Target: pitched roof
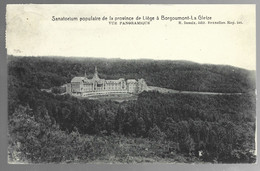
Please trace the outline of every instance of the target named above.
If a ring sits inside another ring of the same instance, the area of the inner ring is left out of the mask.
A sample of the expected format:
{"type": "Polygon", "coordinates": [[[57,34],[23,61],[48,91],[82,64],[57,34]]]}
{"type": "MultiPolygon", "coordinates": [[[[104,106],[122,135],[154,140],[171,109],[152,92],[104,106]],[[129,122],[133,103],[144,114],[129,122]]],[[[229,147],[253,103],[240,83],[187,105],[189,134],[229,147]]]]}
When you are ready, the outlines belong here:
{"type": "Polygon", "coordinates": [[[134,79],[129,79],[128,78],[127,83],[132,82],[138,82],[134,79]]]}
{"type": "Polygon", "coordinates": [[[85,78],[83,77],[75,77],[70,81],[73,82],[80,82],[85,78]]]}
{"type": "Polygon", "coordinates": [[[104,80],[108,83],[120,83],[122,81],[120,80],[104,80]]]}

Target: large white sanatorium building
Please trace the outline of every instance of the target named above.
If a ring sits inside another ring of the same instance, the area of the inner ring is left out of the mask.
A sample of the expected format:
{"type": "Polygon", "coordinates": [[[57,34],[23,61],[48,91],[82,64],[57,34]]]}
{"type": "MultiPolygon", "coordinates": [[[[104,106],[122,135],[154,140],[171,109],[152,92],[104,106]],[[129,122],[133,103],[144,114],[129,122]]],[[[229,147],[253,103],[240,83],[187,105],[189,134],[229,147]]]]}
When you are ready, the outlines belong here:
{"type": "Polygon", "coordinates": [[[94,75],[92,79],[88,79],[85,72],[85,77],[74,77],[71,81],[71,83],[67,84],[66,90],[68,94],[69,93],[70,93],[75,96],[79,96],[86,97],[99,95],[120,94],[124,94],[128,93],[137,94],[147,89],[147,87],[146,82],[142,79],[134,80],[136,79],[130,79],[126,80],[123,78],[121,78],[117,80],[110,80],[100,79],[98,75],[97,67],[95,67],[95,71],[94,75]]]}

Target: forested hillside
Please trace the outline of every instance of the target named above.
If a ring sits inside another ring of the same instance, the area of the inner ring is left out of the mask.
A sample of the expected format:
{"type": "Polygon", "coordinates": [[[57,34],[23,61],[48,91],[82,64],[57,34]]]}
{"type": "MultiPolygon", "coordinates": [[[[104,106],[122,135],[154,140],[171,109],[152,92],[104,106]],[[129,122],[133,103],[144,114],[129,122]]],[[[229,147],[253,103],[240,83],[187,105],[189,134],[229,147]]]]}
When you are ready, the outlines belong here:
{"type": "Polygon", "coordinates": [[[250,71],[230,66],[212,65],[204,65],[186,61],[164,61],[142,60],[126,60],[116,59],[112,60],[106,59],[82,58],[60,58],[42,57],[36,58],[32,57],[20,58],[9,56],[10,75],[16,74],[21,77],[25,77],[27,85],[28,84],[38,88],[49,88],[55,86],[59,86],[65,83],[70,82],[73,77],[78,76],[84,76],[85,70],[90,78],[94,72],[94,67],[97,66],[101,78],[110,79],[127,78],[144,78],[148,85],[185,91],[223,92],[225,93],[254,91],[255,87],[255,71],[250,71]],[[33,74],[37,71],[37,75],[33,74]]]}
{"type": "Polygon", "coordinates": [[[146,60],[138,61],[101,59],[97,60],[92,59],[50,58],[30,58],[8,57],[8,66],[9,72],[8,76],[9,134],[9,161],[23,161],[36,163],[41,162],[126,162],[207,162],[230,163],[251,163],[257,161],[254,154],[255,144],[255,113],[254,72],[229,66],[203,65],[181,61],[154,61],[146,60]],[[75,98],[68,95],[56,95],[40,91],[43,88],[49,88],[67,83],[75,76],[84,75],[85,69],[90,77],[96,65],[102,78],[144,78],[148,85],[183,90],[223,92],[245,92],[241,95],[210,95],[188,94],[161,94],[157,92],[142,92],[136,100],[119,103],[112,101],[99,101],[75,98]]]}

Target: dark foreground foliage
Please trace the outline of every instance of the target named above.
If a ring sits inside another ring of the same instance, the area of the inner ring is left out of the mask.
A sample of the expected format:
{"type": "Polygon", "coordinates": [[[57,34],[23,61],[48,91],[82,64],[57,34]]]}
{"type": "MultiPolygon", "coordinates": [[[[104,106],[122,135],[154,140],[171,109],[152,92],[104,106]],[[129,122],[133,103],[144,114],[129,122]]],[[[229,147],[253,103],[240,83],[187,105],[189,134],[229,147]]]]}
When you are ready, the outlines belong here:
{"type": "Polygon", "coordinates": [[[174,149],[178,148],[177,144],[169,141],[157,141],[144,138],[128,137],[114,133],[108,136],[103,134],[95,135],[83,135],[76,131],[69,133],[60,130],[59,127],[52,123],[48,114],[34,116],[29,108],[20,106],[13,115],[10,121],[9,129],[11,134],[9,138],[9,158],[10,162],[25,162],[29,163],[31,162],[35,163],[50,162],[58,163],[62,162],[67,163],[74,162],[79,163],[92,162],[129,163],[136,162],[134,163],[147,162],[195,162],[199,161],[195,156],[187,158],[181,154],[177,154],[174,149]]]}
{"type": "MultiPolygon", "coordinates": [[[[121,103],[110,101],[99,101],[75,98],[68,95],[57,95],[40,91],[41,88],[50,88],[64,84],[83,67],[81,63],[62,59],[28,58],[16,58],[9,61],[8,93],[9,117],[9,160],[16,162],[20,160],[33,163],[44,162],[164,162],[208,162],[231,163],[252,163],[256,161],[256,157],[253,153],[255,148],[255,94],[249,91],[253,88],[249,82],[248,71],[235,68],[236,74],[231,70],[225,70],[224,75],[232,75],[232,79],[236,79],[240,90],[247,92],[241,95],[209,95],[187,94],[161,94],[157,92],[142,92],[136,101],[129,101],[121,103]],[[68,75],[68,71],[74,74],[68,75]],[[246,79],[246,83],[241,83],[246,79]]],[[[162,63],[163,67],[173,68],[164,73],[167,78],[177,68],[184,71],[189,66],[200,67],[201,69],[209,67],[216,72],[229,67],[207,66],[194,64],[184,65],[162,63]]],[[[139,68],[134,75],[132,70],[126,68],[120,72],[115,69],[115,72],[134,78],[138,78],[142,73],[139,68]],[[133,77],[136,73],[137,77],[133,77]]],[[[141,63],[144,68],[155,63],[149,62],[118,61],[128,66],[141,63]]],[[[156,83],[158,77],[155,73],[144,78],[159,86],[164,82],[156,83]]],[[[237,91],[236,87],[226,82],[224,87],[218,86],[223,92],[225,86],[232,87],[226,91],[237,91]]],[[[103,66],[104,61],[89,61],[88,65],[98,65],[103,66]]],[[[111,78],[116,76],[112,73],[103,72],[103,78],[111,78]]],[[[119,63],[106,61],[105,68],[119,63]]],[[[201,87],[196,81],[191,88],[201,87]]],[[[165,70],[158,64],[158,72],[165,70]]],[[[183,86],[188,85],[183,78],[183,86]]],[[[214,84],[206,78],[209,84],[214,84]]],[[[222,80],[228,79],[223,75],[222,80]]]]}

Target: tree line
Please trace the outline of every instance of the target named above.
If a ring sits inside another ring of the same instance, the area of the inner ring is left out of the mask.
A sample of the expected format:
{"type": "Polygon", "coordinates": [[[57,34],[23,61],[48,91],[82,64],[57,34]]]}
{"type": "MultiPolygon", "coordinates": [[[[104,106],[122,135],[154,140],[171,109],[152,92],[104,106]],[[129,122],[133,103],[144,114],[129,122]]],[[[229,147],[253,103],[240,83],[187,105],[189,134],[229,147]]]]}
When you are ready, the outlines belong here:
{"type": "MultiPolygon", "coordinates": [[[[202,161],[211,162],[236,163],[241,162],[250,163],[255,162],[256,157],[253,152],[255,148],[255,94],[251,92],[246,93],[242,95],[207,95],[185,94],[162,94],[158,92],[144,92],[139,95],[137,101],[129,101],[120,103],[109,100],[105,101],[99,101],[84,99],[78,99],[69,95],[56,95],[41,91],[40,88],[49,88],[66,82],[67,76],[64,70],[59,70],[59,65],[64,64],[63,67],[74,65],[75,68],[81,67],[72,62],[61,59],[16,58],[9,61],[8,93],[9,119],[10,149],[16,148],[20,150],[21,154],[33,161],[48,161],[48,156],[54,151],[61,154],[64,147],[59,145],[61,141],[66,144],[75,143],[70,153],[76,153],[78,148],[87,150],[89,155],[83,156],[90,161],[96,154],[93,142],[79,138],[84,135],[113,137],[122,135],[128,137],[143,138],[160,143],[169,147],[159,154],[162,158],[174,152],[189,158],[195,157],[202,161]],[[56,73],[48,74],[56,69],[56,73]],[[16,143],[21,143],[22,147],[16,143]],[[42,149],[37,147],[42,145],[42,149]],[[50,67],[49,63],[53,63],[50,67]]],[[[116,76],[111,73],[106,73],[106,78],[110,78],[116,76]]],[[[63,160],[61,155],[55,159],[50,160],[59,161],[63,160]]],[[[241,90],[248,90],[247,84],[240,84],[244,86],[241,90]]],[[[150,80],[153,80],[156,74],[150,74],[150,80]]],[[[153,65],[144,60],[143,65],[153,65]]],[[[101,62],[99,61],[90,61],[91,64],[101,62]]],[[[112,61],[108,66],[112,65],[118,61],[112,61]]],[[[127,73],[121,68],[126,75],[134,75],[127,73]]],[[[195,82],[192,87],[198,87],[195,82]]],[[[226,75],[233,74],[226,71],[226,75]]],[[[105,139],[99,142],[104,143],[105,139]]],[[[126,63],[132,63],[127,60],[126,63]]],[[[159,82],[157,86],[163,82],[159,82]]]]}
{"type": "Polygon", "coordinates": [[[78,76],[84,76],[85,70],[88,77],[91,78],[94,71],[94,67],[97,65],[100,77],[105,79],[132,78],[144,78],[148,85],[161,87],[185,91],[224,92],[222,93],[236,93],[254,91],[255,87],[255,71],[250,71],[232,66],[201,64],[185,61],[164,61],[142,60],[125,60],[117,59],[113,60],[105,59],[83,58],[70,58],[30,57],[22,58],[9,56],[8,58],[10,67],[9,68],[10,75],[16,75],[24,79],[26,86],[31,86],[39,88],[48,88],[61,85],[70,82],[73,77],[78,76]]]}

